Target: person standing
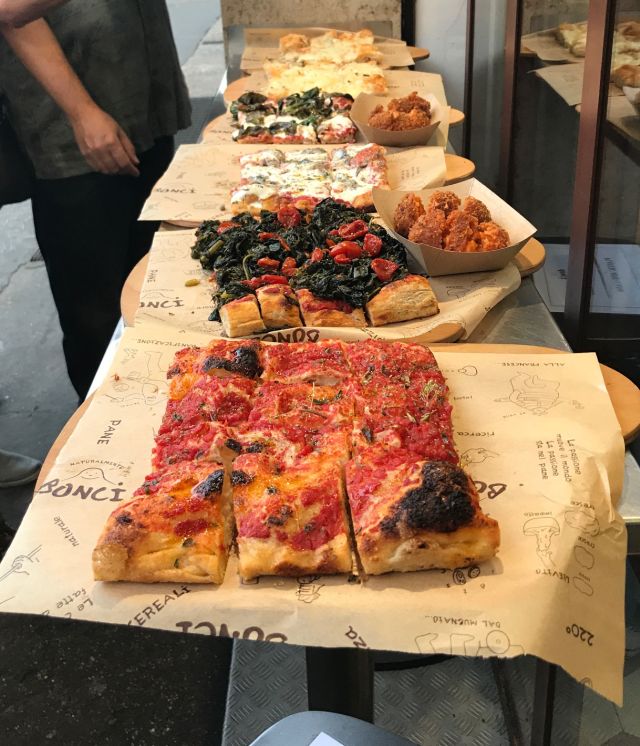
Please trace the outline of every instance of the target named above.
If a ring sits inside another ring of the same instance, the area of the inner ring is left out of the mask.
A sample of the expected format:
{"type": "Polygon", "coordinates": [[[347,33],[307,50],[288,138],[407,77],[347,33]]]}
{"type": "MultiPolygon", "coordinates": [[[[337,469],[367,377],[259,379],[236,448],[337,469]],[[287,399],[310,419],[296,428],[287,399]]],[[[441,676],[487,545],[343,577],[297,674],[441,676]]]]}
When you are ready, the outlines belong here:
{"type": "Polygon", "coordinates": [[[44,259],[63,334],[63,345],[69,377],[80,398],[85,397],[120,315],[119,296],[127,274],[149,249],[157,224],[137,222],[142,205],[173,157],[175,132],[190,125],[190,102],[178,59],[165,0],[69,0],[62,5],[54,0],[55,8],[25,26],[0,25],[4,43],[0,43],[0,88],[4,91],[10,122],[34,166],[36,179],[31,201],[37,241],[44,259]]]}

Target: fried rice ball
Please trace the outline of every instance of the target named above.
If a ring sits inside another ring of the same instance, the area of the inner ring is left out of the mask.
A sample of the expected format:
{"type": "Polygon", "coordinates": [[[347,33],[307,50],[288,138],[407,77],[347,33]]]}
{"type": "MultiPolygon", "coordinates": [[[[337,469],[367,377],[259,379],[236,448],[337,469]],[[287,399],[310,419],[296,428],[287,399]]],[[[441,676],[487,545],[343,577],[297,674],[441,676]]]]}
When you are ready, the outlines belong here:
{"type": "Polygon", "coordinates": [[[510,243],[510,238],[508,232],[500,226],[491,221],[485,221],[480,223],[474,235],[474,239],[478,245],[480,251],[491,251],[506,248],[510,243]]]}
{"type": "Polygon", "coordinates": [[[436,191],[431,196],[427,204],[427,208],[431,208],[441,210],[448,216],[452,211],[460,209],[460,200],[456,194],[450,191],[436,191]]]}
{"type": "Polygon", "coordinates": [[[492,220],[490,212],[486,205],[481,201],[473,197],[469,196],[464,199],[461,209],[465,212],[475,216],[480,224],[481,223],[488,222],[492,220]]]}
{"type": "Polygon", "coordinates": [[[409,240],[419,244],[423,244],[442,249],[444,231],[446,226],[446,217],[443,211],[435,209],[429,209],[422,215],[418,219],[411,228],[408,235],[409,240]]]}
{"type": "Polygon", "coordinates": [[[430,115],[425,111],[418,109],[414,109],[407,113],[399,113],[396,122],[396,126],[402,130],[410,130],[428,126],[431,121],[430,115]]]}
{"type": "Polygon", "coordinates": [[[430,125],[430,116],[424,111],[417,109],[411,110],[410,112],[390,111],[385,111],[382,106],[377,106],[372,112],[368,120],[370,126],[389,131],[404,131],[426,126],[430,125]]]}
{"type": "Polygon", "coordinates": [[[448,251],[465,252],[479,251],[479,246],[474,237],[478,227],[478,222],[474,215],[458,210],[454,210],[447,216],[446,223],[446,232],[443,248],[448,251]]]}
{"type": "Polygon", "coordinates": [[[419,96],[415,90],[409,95],[403,98],[391,99],[388,105],[389,111],[405,112],[407,113],[413,110],[419,110],[425,112],[430,118],[431,108],[430,102],[419,96]]]}
{"type": "Polygon", "coordinates": [[[425,211],[424,205],[417,195],[411,193],[403,197],[396,207],[394,214],[394,220],[395,230],[402,236],[407,237],[412,226],[425,211]]]}
{"type": "Polygon", "coordinates": [[[370,126],[382,129],[390,130],[394,128],[394,114],[390,111],[386,111],[382,105],[377,105],[372,111],[367,122],[370,126]]]}

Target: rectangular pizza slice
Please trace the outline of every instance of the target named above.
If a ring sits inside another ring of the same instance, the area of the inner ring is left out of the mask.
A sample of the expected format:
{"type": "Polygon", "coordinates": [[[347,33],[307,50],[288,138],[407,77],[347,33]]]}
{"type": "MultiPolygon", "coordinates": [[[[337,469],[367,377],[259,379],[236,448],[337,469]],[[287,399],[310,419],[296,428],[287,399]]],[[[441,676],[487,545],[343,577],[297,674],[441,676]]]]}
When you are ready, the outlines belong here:
{"type": "Polygon", "coordinates": [[[427,278],[419,275],[408,275],[403,278],[392,282],[382,287],[380,291],[369,300],[365,306],[368,318],[372,326],[378,326],[432,316],[439,312],[439,306],[435,295],[427,278]]]}
{"type": "Polygon", "coordinates": [[[245,580],[264,575],[283,575],[300,576],[314,574],[334,574],[351,572],[352,558],[348,535],[348,523],[345,508],[342,469],[340,465],[329,463],[321,456],[300,460],[295,464],[284,466],[281,460],[262,453],[249,453],[238,456],[231,476],[239,558],[239,573],[245,580]]]}
{"type": "Polygon", "coordinates": [[[365,145],[350,145],[343,148],[337,148],[332,152],[331,161],[332,182],[331,195],[334,199],[342,199],[350,203],[355,207],[368,207],[373,203],[372,192],[373,187],[388,188],[387,169],[384,147],[374,144],[365,145]]]}
{"type": "Polygon", "coordinates": [[[319,123],[317,127],[317,137],[319,141],[324,144],[333,144],[354,143],[357,133],[357,128],[348,114],[338,113],[319,123]]]}
{"type": "Polygon", "coordinates": [[[348,302],[324,298],[319,298],[306,288],[299,288],[296,293],[305,326],[310,327],[355,327],[362,328],[367,326],[363,309],[351,306],[348,302]]]}
{"type": "Polygon", "coordinates": [[[325,386],[312,383],[285,383],[266,381],[260,388],[245,426],[236,429],[236,437],[244,453],[260,452],[279,457],[285,466],[296,463],[298,459],[321,455],[330,463],[345,463],[349,456],[353,413],[353,404],[342,386],[325,386]]]}
{"type": "Polygon", "coordinates": [[[397,463],[385,454],[380,458],[362,458],[349,462],[346,467],[346,484],[358,553],[364,572],[374,575],[395,571],[402,572],[438,568],[454,569],[490,559],[496,554],[500,538],[498,523],[480,510],[478,494],[470,477],[456,464],[446,461],[401,461],[397,463]]]}
{"type": "Polygon", "coordinates": [[[275,344],[262,343],[261,349],[262,380],[279,381],[284,383],[307,382],[331,386],[346,380],[349,376],[349,369],[345,352],[345,345],[339,341],[320,339],[312,343],[305,342],[297,343],[275,344]]]}
{"type": "Polygon", "coordinates": [[[111,514],[93,552],[93,570],[95,579],[105,581],[219,583],[223,582],[233,531],[233,519],[231,506],[229,481],[221,464],[208,463],[204,464],[181,464],[159,475],[151,475],[141,489],[145,494],[120,506],[111,514]]]}
{"type": "Polygon", "coordinates": [[[281,284],[268,284],[256,289],[256,295],[260,308],[263,323],[267,329],[278,329],[302,326],[302,320],[300,316],[299,303],[294,291],[287,285],[281,284]]]}
{"type": "Polygon", "coordinates": [[[192,346],[181,349],[176,353],[166,375],[170,382],[170,399],[181,398],[184,394],[202,374],[220,377],[231,377],[240,376],[252,379],[257,378],[261,372],[260,357],[260,343],[254,340],[232,340],[214,339],[205,347],[192,346]]]}

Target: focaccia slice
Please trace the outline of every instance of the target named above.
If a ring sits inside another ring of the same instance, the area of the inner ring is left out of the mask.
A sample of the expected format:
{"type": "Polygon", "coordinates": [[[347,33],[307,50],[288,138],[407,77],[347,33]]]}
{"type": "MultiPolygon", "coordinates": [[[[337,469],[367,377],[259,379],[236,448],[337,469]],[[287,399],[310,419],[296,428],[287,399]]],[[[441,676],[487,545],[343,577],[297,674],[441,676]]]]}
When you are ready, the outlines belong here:
{"type": "Polygon", "coordinates": [[[611,72],[611,81],[622,89],[623,86],[636,87],[640,87],[640,64],[625,64],[614,68],[611,72]]]}
{"type": "Polygon", "coordinates": [[[305,325],[311,327],[363,327],[367,325],[363,310],[359,308],[355,308],[346,302],[315,297],[312,292],[301,287],[296,293],[305,325]]]}
{"type": "Polygon", "coordinates": [[[457,465],[444,461],[420,461],[389,464],[387,460],[364,460],[350,461],[346,468],[346,482],[359,558],[366,573],[374,575],[395,571],[403,572],[436,568],[453,569],[488,560],[494,556],[499,546],[500,534],[497,522],[482,513],[476,489],[470,477],[457,465]]]}
{"type": "Polygon", "coordinates": [[[288,285],[276,284],[270,284],[257,289],[256,293],[263,321],[267,329],[277,329],[301,326],[302,322],[300,315],[298,301],[294,292],[288,285]]]}
{"type": "Polygon", "coordinates": [[[236,460],[232,474],[233,504],[237,527],[237,540],[239,559],[239,573],[244,580],[266,575],[305,576],[303,575],[348,573],[352,570],[351,552],[349,544],[341,466],[319,456],[301,460],[284,468],[281,460],[262,453],[241,454],[236,460]]]}
{"type": "Polygon", "coordinates": [[[261,316],[257,298],[253,295],[247,295],[231,301],[223,305],[219,311],[221,321],[226,335],[230,338],[250,335],[267,330],[261,316]]]}
{"type": "Polygon", "coordinates": [[[316,87],[324,91],[338,91],[349,94],[355,98],[360,93],[383,94],[387,92],[387,83],[381,68],[373,62],[353,62],[341,65],[321,61],[311,66],[291,65],[285,61],[266,61],[263,66],[268,79],[267,95],[274,98],[283,98],[294,93],[300,93],[316,87]]]}
{"type": "Polygon", "coordinates": [[[555,34],[558,41],[565,47],[569,49],[576,43],[586,37],[587,29],[586,21],[581,23],[561,23],[557,28],[555,34]]]}
{"type": "Polygon", "coordinates": [[[439,312],[438,302],[427,278],[417,275],[409,275],[384,286],[366,305],[367,314],[371,325],[376,326],[432,316],[439,312]]]}
{"type": "Polygon", "coordinates": [[[148,493],[118,507],[110,516],[93,552],[93,571],[95,580],[110,581],[201,583],[221,583],[224,577],[233,530],[229,482],[221,464],[203,464],[199,465],[182,465],[159,476],[156,483],[148,488],[148,493]]]}

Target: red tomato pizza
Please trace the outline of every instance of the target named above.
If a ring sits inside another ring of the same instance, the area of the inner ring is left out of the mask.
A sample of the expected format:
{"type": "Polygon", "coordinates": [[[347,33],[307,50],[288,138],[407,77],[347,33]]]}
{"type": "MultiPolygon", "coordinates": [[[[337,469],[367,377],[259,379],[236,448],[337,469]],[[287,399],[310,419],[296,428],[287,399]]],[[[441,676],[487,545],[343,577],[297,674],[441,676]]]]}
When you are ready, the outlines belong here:
{"type": "Polygon", "coordinates": [[[127,503],[113,512],[94,552],[94,575],[102,580],[222,582],[235,522],[240,575],[246,579],[262,576],[351,573],[354,553],[364,575],[435,568],[454,568],[490,559],[499,546],[499,524],[481,511],[473,482],[460,466],[454,442],[447,385],[432,353],[421,345],[374,341],[276,344],[214,340],[207,347],[179,350],[169,371],[169,398],[153,451],[153,472],[127,503]]]}

